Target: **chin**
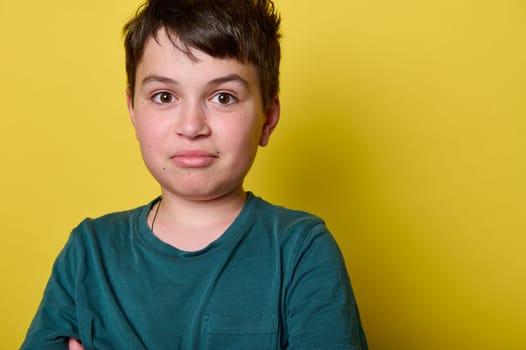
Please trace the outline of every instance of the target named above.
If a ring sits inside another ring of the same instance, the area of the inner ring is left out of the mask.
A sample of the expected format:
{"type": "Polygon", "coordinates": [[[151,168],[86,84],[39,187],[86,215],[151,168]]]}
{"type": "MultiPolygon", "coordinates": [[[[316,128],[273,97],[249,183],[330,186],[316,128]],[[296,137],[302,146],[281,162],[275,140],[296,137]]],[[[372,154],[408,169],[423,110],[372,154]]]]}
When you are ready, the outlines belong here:
{"type": "Polygon", "coordinates": [[[242,187],[238,187],[226,189],[224,188],[210,189],[206,189],[202,186],[193,188],[189,186],[188,187],[184,187],[184,189],[178,188],[163,187],[163,193],[169,193],[178,198],[193,201],[209,201],[227,197],[234,196],[239,193],[244,193],[242,187]]]}
{"type": "Polygon", "coordinates": [[[166,173],[159,174],[155,174],[154,177],[161,186],[163,195],[168,196],[173,196],[182,199],[196,201],[206,201],[213,200],[225,197],[232,197],[244,193],[243,186],[243,176],[238,176],[221,174],[221,171],[210,172],[210,168],[208,171],[204,172],[188,170],[170,175],[166,173]]]}

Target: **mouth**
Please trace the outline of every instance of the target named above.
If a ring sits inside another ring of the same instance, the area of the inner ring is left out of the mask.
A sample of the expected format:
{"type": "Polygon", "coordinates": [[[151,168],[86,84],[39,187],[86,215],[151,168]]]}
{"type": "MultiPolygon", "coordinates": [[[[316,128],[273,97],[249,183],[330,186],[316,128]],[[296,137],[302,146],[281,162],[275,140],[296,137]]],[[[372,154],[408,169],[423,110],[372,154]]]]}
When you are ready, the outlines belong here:
{"type": "Polygon", "coordinates": [[[181,150],[172,155],[171,159],[177,167],[184,168],[202,168],[210,166],[218,157],[218,154],[202,150],[181,150]]]}

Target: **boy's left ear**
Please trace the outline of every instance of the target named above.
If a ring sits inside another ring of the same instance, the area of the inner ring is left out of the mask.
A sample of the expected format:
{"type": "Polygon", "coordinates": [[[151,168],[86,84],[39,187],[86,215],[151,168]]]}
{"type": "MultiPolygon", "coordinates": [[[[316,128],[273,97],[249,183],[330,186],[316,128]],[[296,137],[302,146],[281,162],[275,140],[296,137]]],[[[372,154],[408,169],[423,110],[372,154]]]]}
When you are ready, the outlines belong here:
{"type": "Polygon", "coordinates": [[[279,97],[274,97],[271,101],[265,112],[265,121],[262,132],[259,144],[261,146],[265,146],[269,143],[270,136],[277,125],[280,117],[280,104],[279,97]]]}

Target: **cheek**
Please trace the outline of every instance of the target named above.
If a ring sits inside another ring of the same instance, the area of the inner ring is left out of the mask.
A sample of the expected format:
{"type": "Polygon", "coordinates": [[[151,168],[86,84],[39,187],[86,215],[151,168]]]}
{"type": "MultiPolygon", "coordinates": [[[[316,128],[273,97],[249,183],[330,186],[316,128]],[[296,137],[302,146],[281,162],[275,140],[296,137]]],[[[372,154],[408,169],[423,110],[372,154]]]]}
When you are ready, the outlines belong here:
{"type": "Polygon", "coordinates": [[[161,138],[154,128],[150,127],[152,126],[138,124],[136,128],[136,137],[139,143],[144,158],[151,158],[150,154],[159,147],[159,143],[161,138]]]}
{"type": "Polygon", "coordinates": [[[150,142],[154,141],[159,138],[161,133],[163,129],[162,125],[157,125],[156,123],[148,122],[146,121],[152,118],[144,118],[144,117],[137,120],[135,126],[136,135],[140,143],[141,142],[150,142]]]}
{"type": "Polygon", "coordinates": [[[239,124],[224,131],[225,138],[225,142],[229,145],[230,148],[235,149],[246,152],[250,147],[250,149],[258,146],[261,133],[258,125],[250,124],[239,124]]]}

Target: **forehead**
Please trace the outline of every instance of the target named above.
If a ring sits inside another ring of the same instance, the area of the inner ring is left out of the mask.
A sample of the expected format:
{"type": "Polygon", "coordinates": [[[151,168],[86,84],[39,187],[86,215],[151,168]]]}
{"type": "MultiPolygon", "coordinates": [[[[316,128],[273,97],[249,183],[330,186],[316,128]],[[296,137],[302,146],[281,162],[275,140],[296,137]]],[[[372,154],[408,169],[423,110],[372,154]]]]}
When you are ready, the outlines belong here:
{"type": "Polygon", "coordinates": [[[186,78],[194,81],[211,79],[215,79],[219,76],[230,74],[236,74],[241,76],[251,84],[255,85],[254,88],[259,87],[259,81],[257,71],[253,64],[240,62],[239,60],[230,58],[219,58],[211,56],[200,50],[193,48],[186,48],[177,38],[175,34],[168,35],[164,28],[157,32],[155,36],[149,36],[145,43],[142,57],[137,67],[136,76],[138,84],[145,76],[153,74],[165,76],[172,78],[177,77],[184,79],[186,78]]]}

